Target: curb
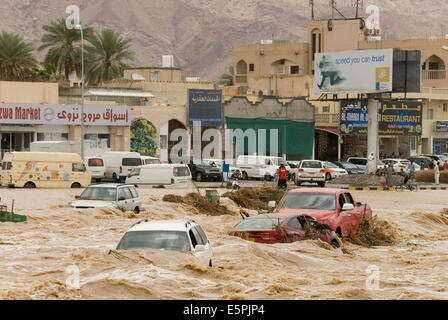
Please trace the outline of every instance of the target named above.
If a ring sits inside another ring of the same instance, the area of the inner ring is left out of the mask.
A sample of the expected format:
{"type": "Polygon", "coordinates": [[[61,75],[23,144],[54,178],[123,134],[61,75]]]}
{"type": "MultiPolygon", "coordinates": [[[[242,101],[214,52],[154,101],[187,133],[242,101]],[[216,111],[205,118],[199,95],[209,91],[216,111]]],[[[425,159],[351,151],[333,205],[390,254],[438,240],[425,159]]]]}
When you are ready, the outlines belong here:
{"type": "MultiPolygon", "coordinates": [[[[341,189],[344,189],[352,191],[396,191],[396,188],[394,187],[348,187],[344,188],[341,189]]],[[[418,187],[418,190],[448,190],[448,187],[418,187]]]]}

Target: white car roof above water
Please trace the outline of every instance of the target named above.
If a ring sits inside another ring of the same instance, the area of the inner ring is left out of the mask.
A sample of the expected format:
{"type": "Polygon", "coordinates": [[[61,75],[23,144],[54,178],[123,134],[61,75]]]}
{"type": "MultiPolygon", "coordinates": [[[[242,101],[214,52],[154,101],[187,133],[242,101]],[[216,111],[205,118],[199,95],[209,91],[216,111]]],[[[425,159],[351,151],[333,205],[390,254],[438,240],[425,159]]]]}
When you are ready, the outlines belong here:
{"type": "Polygon", "coordinates": [[[128,231],[186,231],[187,229],[186,225],[189,223],[196,225],[194,222],[186,220],[166,220],[164,221],[143,221],[131,227],[128,231]]]}
{"type": "Polygon", "coordinates": [[[101,188],[115,188],[123,186],[133,186],[135,185],[125,184],[110,183],[107,183],[103,184],[93,184],[88,187],[88,188],[92,187],[101,188]]]}

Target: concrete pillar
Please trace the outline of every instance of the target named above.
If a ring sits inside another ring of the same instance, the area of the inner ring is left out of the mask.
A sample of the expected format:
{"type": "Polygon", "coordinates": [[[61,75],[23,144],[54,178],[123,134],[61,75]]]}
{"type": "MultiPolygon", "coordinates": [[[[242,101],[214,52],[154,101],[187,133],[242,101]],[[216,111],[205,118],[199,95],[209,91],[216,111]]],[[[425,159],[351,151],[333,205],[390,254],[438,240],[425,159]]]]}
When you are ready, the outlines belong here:
{"type": "Polygon", "coordinates": [[[378,117],[379,111],[378,113],[379,102],[377,99],[371,98],[368,101],[368,138],[367,145],[368,149],[367,156],[368,161],[367,166],[367,174],[373,174],[377,171],[378,151],[378,138],[379,140],[378,131],[378,117]]]}

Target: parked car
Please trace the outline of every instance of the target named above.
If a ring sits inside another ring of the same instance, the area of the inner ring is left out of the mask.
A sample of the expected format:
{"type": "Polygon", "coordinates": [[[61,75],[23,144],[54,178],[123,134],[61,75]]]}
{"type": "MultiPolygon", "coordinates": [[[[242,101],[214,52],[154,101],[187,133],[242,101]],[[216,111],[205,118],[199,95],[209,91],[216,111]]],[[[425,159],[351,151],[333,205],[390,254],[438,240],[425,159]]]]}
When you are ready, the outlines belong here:
{"type": "MultiPolygon", "coordinates": [[[[352,193],[346,190],[340,189],[334,189],[315,188],[311,189],[295,189],[290,191],[284,196],[276,207],[273,213],[288,214],[305,214],[311,216],[321,223],[326,223],[332,231],[336,232],[340,237],[344,237],[356,234],[363,223],[370,223],[372,216],[372,210],[369,205],[357,202],[352,193]]],[[[270,202],[270,207],[275,207],[275,202],[270,202]]]]}
{"type": "Polygon", "coordinates": [[[347,170],[344,169],[339,167],[335,164],[331,162],[324,162],[325,174],[326,180],[329,181],[331,180],[348,174],[347,170]]]}
{"type": "Polygon", "coordinates": [[[104,159],[100,157],[85,157],[85,161],[84,162],[88,171],[91,173],[92,179],[96,182],[101,182],[105,177],[106,171],[104,161],[104,159]]]}
{"type": "Polygon", "coordinates": [[[416,157],[410,157],[406,159],[410,161],[413,163],[418,164],[421,168],[421,170],[426,169],[428,169],[431,163],[432,163],[432,159],[428,157],[423,156],[420,156],[416,157]]]}
{"type": "Polygon", "coordinates": [[[76,188],[87,187],[91,182],[91,173],[87,170],[83,161],[79,155],[75,153],[43,152],[6,152],[3,158],[2,167],[1,185],[13,188],[76,188]]]}
{"type": "Polygon", "coordinates": [[[357,166],[349,162],[342,162],[334,161],[336,162],[331,162],[340,168],[345,169],[348,173],[349,174],[364,174],[365,172],[365,170],[361,169],[357,166]]]}
{"type": "Polygon", "coordinates": [[[76,200],[70,203],[70,206],[74,208],[113,208],[125,211],[133,211],[138,214],[142,208],[142,204],[135,186],[131,185],[117,184],[99,184],[97,185],[91,185],[84,190],[81,195],[76,197],[76,200]]]}
{"type": "Polygon", "coordinates": [[[111,180],[115,183],[120,182],[124,182],[129,173],[136,167],[143,165],[143,161],[139,153],[131,152],[106,152],[101,155],[104,160],[106,168],[106,179],[111,180]]]}
{"type": "Polygon", "coordinates": [[[124,235],[117,246],[117,250],[130,250],[147,249],[186,252],[191,252],[199,261],[203,265],[212,267],[213,263],[213,256],[211,243],[201,226],[192,220],[178,220],[150,221],[146,220],[137,223],[128,230],[124,235]]]}
{"type": "Polygon", "coordinates": [[[159,164],[161,163],[160,159],[155,157],[147,156],[141,156],[142,161],[142,165],[159,164]]]}
{"type": "Polygon", "coordinates": [[[403,170],[408,172],[409,167],[410,167],[412,163],[414,167],[414,171],[418,171],[422,169],[421,168],[419,164],[413,163],[410,161],[406,159],[384,159],[383,162],[388,165],[392,166],[392,169],[393,167],[395,173],[399,173],[403,170]]]}
{"type": "Polygon", "coordinates": [[[289,167],[290,168],[288,172],[289,172],[288,176],[289,180],[294,181],[296,180],[296,178],[300,164],[301,161],[287,161],[287,164],[289,167]]]}
{"type": "Polygon", "coordinates": [[[221,181],[222,179],[222,174],[220,169],[209,164],[203,161],[199,163],[195,163],[191,161],[187,164],[190,170],[192,177],[193,180],[199,182],[207,180],[216,181],[221,181]]]}
{"type": "Polygon", "coordinates": [[[321,187],[325,187],[326,178],[326,174],[324,166],[322,161],[314,160],[304,160],[300,162],[300,163],[296,177],[295,182],[298,187],[305,182],[313,183],[317,183],[321,187]]]}
{"type": "MultiPolygon", "coordinates": [[[[212,166],[220,169],[221,173],[223,173],[223,170],[224,160],[220,159],[203,159],[203,162],[212,166]]],[[[235,167],[230,165],[229,168],[229,176],[230,176],[238,169],[235,167]]]]}
{"type": "Polygon", "coordinates": [[[151,185],[155,186],[168,185],[177,187],[188,186],[192,179],[191,173],[187,165],[183,164],[152,164],[150,165],[146,165],[134,168],[126,179],[126,184],[143,185],[151,185]]]}
{"type": "Polygon", "coordinates": [[[289,243],[309,239],[319,239],[330,244],[336,248],[340,247],[340,242],[335,232],[331,231],[328,226],[320,223],[312,217],[307,215],[293,214],[261,214],[257,216],[252,216],[243,220],[234,226],[234,230],[229,234],[251,241],[270,244],[277,243],[289,243]]]}
{"type": "MultiPolygon", "coordinates": [[[[368,158],[356,157],[349,157],[347,160],[347,162],[351,163],[357,166],[365,172],[367,169],[368,158]]],[[[377,163],[377,169],[383,169],[385,168],[385,164],[380,160],[378,160],[377,163]]]]}
{"type": "Polygon", "coordinates": [[[284,159],[280,157],[269,156],[247,155],[241,155],[237,158],[235,167],[239,169],[241,173],[244,180],[247,180],[251,178],[260,179],[264,179],[271,182],[274,178],[281,164],[285,166],[288,171],[291,169],[284,159]]]}
{"type": "Polygon", "coordinates": [[[448,157],[447,157],[443,155],[437,155],[431,154],[433,155],[422,155],[428,157],[434,161],[439,162],[439,167],[442,171],[443,169],[443,163],[446,161],[448,161],[448,157]]]}

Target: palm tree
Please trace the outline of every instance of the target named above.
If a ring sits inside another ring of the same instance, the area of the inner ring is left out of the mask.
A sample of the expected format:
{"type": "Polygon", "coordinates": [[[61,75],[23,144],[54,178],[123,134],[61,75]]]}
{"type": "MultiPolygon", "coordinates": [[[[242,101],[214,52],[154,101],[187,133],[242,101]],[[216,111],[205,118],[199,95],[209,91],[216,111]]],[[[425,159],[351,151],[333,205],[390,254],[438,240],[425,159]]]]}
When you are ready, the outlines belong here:
{"type": "Polygon", "coordinates": [[[220,81],[217,83],[227,86],[233,86],[234,84],[234,67],[229,65],[228,72],[229,73],[223,74],[220,77],[220,81]]]}
{"type": "Polygon", "coordinates": [[[20,80],[26,78],[37,66],[37,61],[33,55],[34,48],[31,43],[25,42],[22,37],[5,32],[0,33],[0,80],[20,80]]]}
{"type": "Polygon", "coordinates": [[[86,82],[92,85],[96,85],[101,82],[111,80],[122,77],[124,69],[130,67],[125,63],[133,60],[135,53],[130,50],[131,44],[131,40],[122,38],[121,33],[110,29],[106,29],[92,35],[89,39],[90,45],[85,47],[87,64],[86,71],[86,82]]]}
{"type": "MultiPolygon", "coordinates": [[[[42,38],[42,45],[37,49],[41,51],[49,48],[45,58],[45,62],[56,66],[57,74],[62,75],[67,79],[75,71],[79,74],[81,63],[81,34],[79,30],[75,29],[68,29],[64,18],[43,27],[46,32],[42,38]]],[[[93,28],[84,28],[84,36],[87,40],[93,33],[93,28]]]]}

